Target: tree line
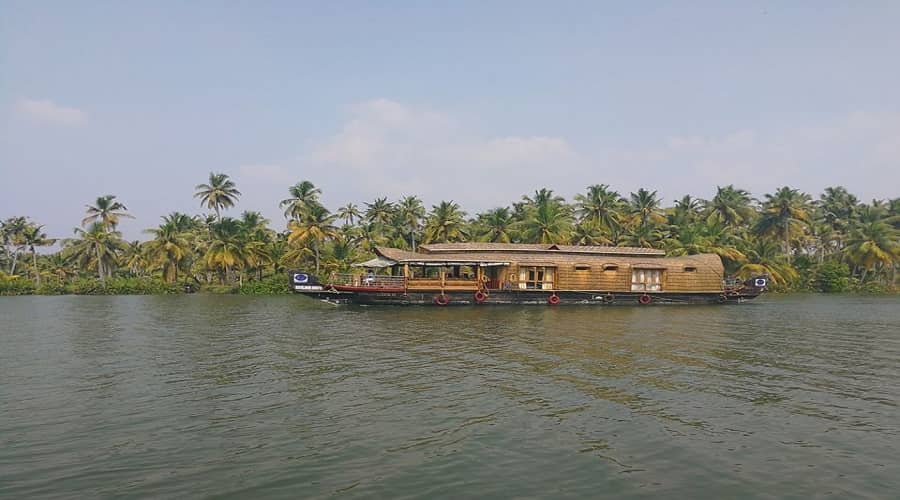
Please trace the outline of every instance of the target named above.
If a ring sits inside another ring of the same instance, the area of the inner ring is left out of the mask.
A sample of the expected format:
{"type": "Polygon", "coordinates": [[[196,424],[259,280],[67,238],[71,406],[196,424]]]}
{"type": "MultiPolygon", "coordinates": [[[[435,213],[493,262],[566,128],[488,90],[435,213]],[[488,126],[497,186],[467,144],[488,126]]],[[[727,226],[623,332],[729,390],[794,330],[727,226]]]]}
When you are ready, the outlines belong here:
{"type": "Polygon", "coordinates": [[[603,184],[590,185],[570,202],[544,187],[508,205],[470,215],[453,201],[442,201],[428,209],[416,195],[392,201],[382,196],[360,206],[351,202],[332,212],[320,202],[321,190],[306,179],[288,188],[288,196],[279,203],[285,218],[284,230],[274,230],[273,223],[255,211],[243,211],[237,218],[222,214],[238,205],[241,193],[227,174],[211,173],[207,182],[196,186],[194,196],[211,214],[193,215],[175,212],[162,216],[159,226],[145,230],[146,241],[126,241],[117,227],[122,219],[131,217],[126,206],[113,195],[101,196],[85,207],[87,212],[71,238],[60,239],[61,250],[47,254],[37,250],[59,242],[45,233],[43,226],[22,215],[0,221],[3,253],[0,257],[0,286],[26,288],[35,292],[58,290],[70,281],[92,279],[103,285],[110,279],[131,278],[192,285],[238,287],[268,279],[282,280],[286,268],[311,269],[318,273],[348,270],[351,263],[368,258],[377,245],[415,250],[420,243],[483,242],[632,246],[664,249],[671,256],[713,252],[721,257],[729,274],[743,276],[765,272],[780,289],[817,289],[839,291],[854,288],[870,290],[896,290],[900,243],[900,198],[862,202],[842,186],[826,188],[817,198],[787,186],[756,199],[749,192],[731,185],[717,188],[715,196],[707,200],[685,195],[666,208],[657,192],[642,188],[625,196],[603,184]]]}

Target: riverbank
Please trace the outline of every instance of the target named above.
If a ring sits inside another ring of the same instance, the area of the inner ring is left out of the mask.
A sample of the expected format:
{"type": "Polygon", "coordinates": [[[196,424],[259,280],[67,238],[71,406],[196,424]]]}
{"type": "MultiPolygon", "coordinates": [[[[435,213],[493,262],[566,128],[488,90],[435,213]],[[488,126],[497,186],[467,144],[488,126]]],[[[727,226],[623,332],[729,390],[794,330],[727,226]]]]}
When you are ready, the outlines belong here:
{"type": "Polygon", "coordinates": [[[39,287],[29,280],[20,280],[0,282],[0,296],[43,295],[49,296],[62,295],[168,295],[200,293],[234,295],[285,295],[291,293],[286,276],[270,276],[262,280],[248,281],[241,284],[199,284],[193,281],[184,281],[168,283],[158,278],[148,277],[115,277],[102,281],[96,278],[80,278],[62,282],[56,281],[43,283],[39,287]]]}

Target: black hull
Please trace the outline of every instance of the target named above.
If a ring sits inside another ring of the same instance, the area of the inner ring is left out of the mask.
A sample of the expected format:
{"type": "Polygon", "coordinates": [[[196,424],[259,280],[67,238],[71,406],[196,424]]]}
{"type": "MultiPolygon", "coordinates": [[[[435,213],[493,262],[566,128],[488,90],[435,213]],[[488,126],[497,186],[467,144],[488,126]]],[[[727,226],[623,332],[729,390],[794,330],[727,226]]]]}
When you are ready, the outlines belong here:
{"type": "Polygon", "coordinates": [[[722,304],[737,303],[758,297],[759,291],[678,293],[674,292],[648,292],[560,291],[498,290],[490,291],[479,303],[479,299],[483,297],[467,291],[445,291],[443,295],[438,291],[430,292],[340,292],[336,291],[298,292],[305,295],[335,303],[348,303],[364,305],[425,305],[441,307],[452,306],[527,305],[557,306],[566,305],[632,306],[722,304]]]}

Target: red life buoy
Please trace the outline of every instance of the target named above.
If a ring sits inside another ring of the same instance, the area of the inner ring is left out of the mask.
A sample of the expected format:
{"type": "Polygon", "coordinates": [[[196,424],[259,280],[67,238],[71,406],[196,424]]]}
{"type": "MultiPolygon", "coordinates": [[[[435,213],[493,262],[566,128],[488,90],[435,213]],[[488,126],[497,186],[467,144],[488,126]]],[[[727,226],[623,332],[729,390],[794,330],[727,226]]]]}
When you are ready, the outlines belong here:
{"type": "Polygon", "coordinates": [[[476,303],[480,304],[486,301],[487,297],[487,296],[483,291],[479,290],[480,291],[476,291],[474,295],[474,299],[476,303]]]}
{"type": "Polygon", "coordinates": [[[652,299],[649,295],[645,294],[644,294],[640,296],[638,300],[640,304],[645,305],[647,305],[651,303],[652,299]]]}
{"type": "Polygon", "coordinates": [[[441,294],[436,296],[435,296],[433,300],[434,304],[438,305],[439,306],[445,306],[449,304],[449,299],[447,295],[441,294]]]}
{"type": "Polygon", "coordinates": [[[553,305],[557,305],[560,301],[560,297],[555,294],[554,294],[550,296],[549,296],[547,300],[548,304],[553,305]]]}

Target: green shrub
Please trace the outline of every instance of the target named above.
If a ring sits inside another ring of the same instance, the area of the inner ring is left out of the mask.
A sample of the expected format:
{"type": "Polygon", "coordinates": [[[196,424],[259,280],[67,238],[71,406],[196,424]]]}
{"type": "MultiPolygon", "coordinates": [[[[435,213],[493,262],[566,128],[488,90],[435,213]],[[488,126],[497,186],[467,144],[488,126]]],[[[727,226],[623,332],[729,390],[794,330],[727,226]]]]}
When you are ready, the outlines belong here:
{"type": "Polygon", "coordinates": [[[830,293],[838,293],[847,291],[850,286],[850,271],[848,265],[835,261],[827,261],[820,265],[816,270],[816,289],[823,292],[830,293]]]}
{"type": "Polygon", "coordinates": [[[262,280],[245,282],[238,292],[243,295],[273,295],[288,294],[292,292],[286,275],[274,275],[265,278],[262,280]]]}

